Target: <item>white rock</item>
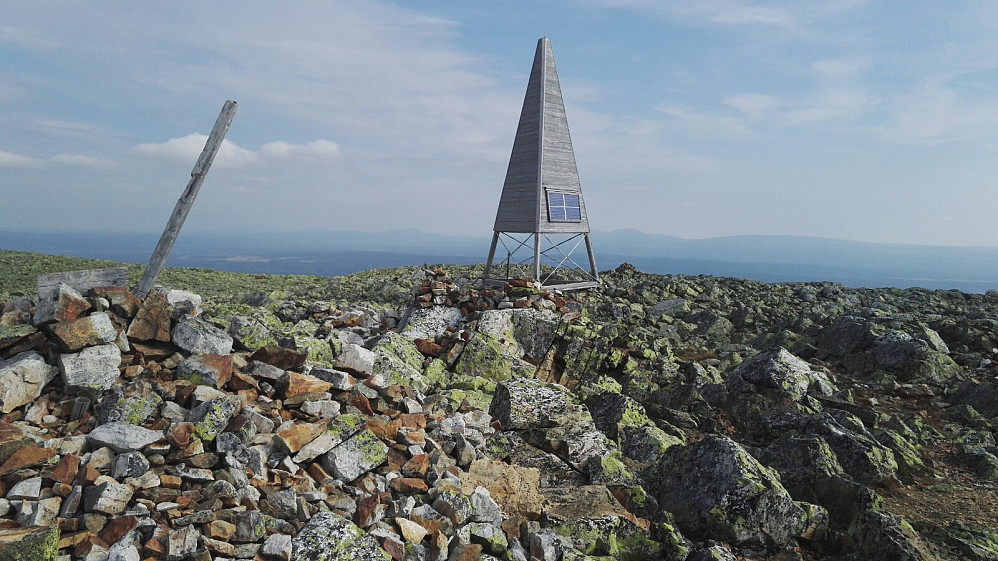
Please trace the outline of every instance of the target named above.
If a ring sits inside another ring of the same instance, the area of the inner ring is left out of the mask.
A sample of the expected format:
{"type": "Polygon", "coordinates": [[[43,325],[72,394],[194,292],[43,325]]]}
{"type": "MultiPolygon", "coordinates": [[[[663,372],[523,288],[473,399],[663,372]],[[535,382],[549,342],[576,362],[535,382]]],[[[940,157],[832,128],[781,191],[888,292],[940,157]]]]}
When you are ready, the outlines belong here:
{"type": "Polygon", "coordinates": [[[88,434],[88,440],[95,446],[106,446],[119,453],[138,450],[157,441],[164,435],[160,432],[121,422],[112,422],[99,426],[88,434]]]}
{"type": "Polygon", "coordinates": [[[66,385],[75,388],[83,388],[99,391],[109,389],[118,378],[121,361],[121,351],[114,343],[86,348],[77,353],[61,354],[58,359],[60,372],[66,385]]]}
{"type": "Polygon", "coordinates": [[[292,540],[291,536],[280,534],[273,534],[266,539],[261,549],[261,554],[265,557],[272,557],[276,559],[287,560],[291,559],[292,549],[292,540]]]}
{"type": "Polygon", "coordinates": [[[372,373],[376,356],[374,352],[358,345],[352,344],[345,344],[336,359],[336,367],[350,370],[368,376],[372,373]]]}
{"type": "Polygon", "coordinates": [[[9,500],[15,500],[19,499],[30,500],[36,500],[40,497],[42,480],[41,477],[33,477],[17,482],[10,490],[5,497],[9,500]]]}
{"type": "Polygon", "coordinates": [[[58,369],[47,364],[42,356],[34,351],[28,351],[17,355],[7,360],[0,362],[0,412],[6,414],[21,406],[29,403],[39,397],[44,386],[56,376],[58,369]]]}

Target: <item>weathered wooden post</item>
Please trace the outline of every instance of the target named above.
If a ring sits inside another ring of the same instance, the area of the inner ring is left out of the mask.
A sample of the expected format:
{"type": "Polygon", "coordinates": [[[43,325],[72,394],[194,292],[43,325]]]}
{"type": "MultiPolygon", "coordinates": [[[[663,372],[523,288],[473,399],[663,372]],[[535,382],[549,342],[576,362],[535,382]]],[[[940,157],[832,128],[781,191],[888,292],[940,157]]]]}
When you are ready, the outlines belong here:
{"type": "Polygon", "coordinates": [[[135,293],[140,298],[145,298],[157,279],[192,206],[207,173],[220,147],[237,109],[237,102],[227,99],[208,138],[206,144],[191,173],[191,179],[176,206],[144,272],[143,276],[135,293]]]}

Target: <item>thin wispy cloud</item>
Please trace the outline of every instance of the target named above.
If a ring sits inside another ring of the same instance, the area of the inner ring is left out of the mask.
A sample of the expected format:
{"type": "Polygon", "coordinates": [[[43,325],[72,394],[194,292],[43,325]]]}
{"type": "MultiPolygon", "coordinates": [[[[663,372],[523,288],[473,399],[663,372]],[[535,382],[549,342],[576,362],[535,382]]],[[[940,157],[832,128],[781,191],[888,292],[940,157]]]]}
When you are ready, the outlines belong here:
{"type": "Polygon", "coordinates": [[[0,24],[0,44],[5,43],[11,44],[16,46],[33,48],[52,49],[58,46],[58,42],[52,38],[26,27],[22,27],[0,24]]]}
{"type": "Polygon", "coordinates": [[[99,169],[113,168],[117,165],[113,160],[83,155],[65,154],[59,154],[46,158],[31,157],[4,151],[0,151],[0,167],[13,168],[38,168],[71,167],[99,169]]]}
{"type": "MultiPolygon", "coordinates": [[[[339,145],[332,141],[321,139],[304,144],[296,144],[283,141],[276,141],[265,143],[257,150],[251,150],[240,146],[229,140],[223,140],[214,161],[215,165],[222,167],[243,167],[269,161],[298,160],[328,161],[339,156],[339,145]]],[[[183,137],[173,138],[160,143],[144,143],[134,146],[133,151],[140,155],[180,162],[194,163],[203,150],[208,139],[207,135],[195,133],[183,137]]]]}
{"type": "Polygon", "coordinates": [[[65,154],[57,154],[49,160],[56,164],[68,167],[75,167],[99,169],[115,168],[117,164],[112,160],[105,158],[101,158],[83,155],[65,154]]]}
{"type": "Polygon", "coordinates": [[[4,151],[0,151],[0,167],[11,168],[28,168],[40,165],[41,161],[35,158],[30,157],[4,151]]]}

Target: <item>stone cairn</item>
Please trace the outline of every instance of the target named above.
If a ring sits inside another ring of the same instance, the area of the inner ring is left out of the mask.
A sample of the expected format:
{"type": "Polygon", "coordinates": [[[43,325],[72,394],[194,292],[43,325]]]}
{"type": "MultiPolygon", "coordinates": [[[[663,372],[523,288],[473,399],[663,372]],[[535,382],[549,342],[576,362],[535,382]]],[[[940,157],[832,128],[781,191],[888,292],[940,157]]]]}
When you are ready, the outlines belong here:
{"type": "MultiPolygon", "coordinates": [[[[24,297],[2,304],[0,336],[0,559],[51,559],[92,561],[250,559],[258,560],[325,559],[434,560],[560,558],[563,540],[537,522],[542,510],[538,471],[489,459],[483,450],[499,426],[482,408],[454,407],[444,395],[433,395],[421,378],[421,367],[441,355],[452,363],[472,334],[450,325],[424,337],[402,338],[393,319],[364,308],[342,310],[321,302],[302,310],[289,303],[274,314],[327,336],[317,351],[294,338],[279,345],[258,317],[233,316],[227,332],[201,317],[201,297],[188,292],[156,288],[141,302],[125,287],[93,288],[82,293],[63,283],[54,304],[40,307],[24,297]],[[406,355],[413,343],[422,354],[406,355]]],[[[552,314],[571,305],[564,297],[540,291],[534,282],[513,283],[501,291],[458,289],[438,267],[416,291],[415,309],[430,313],[434,307],[462,314],[530,307],[552,314]]],[[[583,497],[584,511],[594,504],[635,521],[602,486],[583,497]]],[[[497,406],[507,425],[527,426],[508,402],[497,406]]],[[[509,391],[502,395],[530,397],[534,390],[509,391]]]]}
{"type": "MultiPolygon", "coordinates": [[[[425,280],[414,289],[413,308],[428,309],[436,306],[459,309],[462,317],[466,318],[482,311],[532,308],[541,311],[556,311],[561,314],[569,314],[575,310],[567,306],[571,300],[559,293],[543,289],[538,281],[531,279],[511,279],[500,290],[467,288],[459,288],[440,266],[425,269],[425,280]]],[[[429,357],[446,357],[449,364],[453,364],[471,333],[448,328],[444,333],[432,338],[417,338],[413,341],[421,353],[429,357]]]]}

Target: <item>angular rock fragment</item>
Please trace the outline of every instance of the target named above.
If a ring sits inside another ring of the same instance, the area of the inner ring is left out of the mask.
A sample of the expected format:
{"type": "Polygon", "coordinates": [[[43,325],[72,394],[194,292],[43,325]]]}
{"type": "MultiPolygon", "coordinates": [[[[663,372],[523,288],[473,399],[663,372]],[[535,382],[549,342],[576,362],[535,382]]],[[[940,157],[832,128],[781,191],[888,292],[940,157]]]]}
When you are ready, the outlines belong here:
{"type": "Polygon", "coordinates": [[[232,351],[233,340],[230,335],[196,316],[183,315],[175,324],[171,332],[171,341],[178,347],[190,353],[226,355],[232,351]]]}
{"type": "Polygon", "coordinates": [[[781,484],[778,476],[749,455],[740,445],[727,438],[709,435],[702,441],[685,446],[670,447],[665,453],[662,462],[645,474],[650,487],[662,508],[673,513],[683,533],[699,539],[715,539],[741,545],[786,549],[794,547],[798,537],[804,529],[806,513],[795,503],[781,484]]]}
{"type": "Polygon", "coordinates": [[[517,378],[498,384],[488,413],[499,422],[504,430],[515,430],[558,426],[569,407],[572,401],[568,390],[562,386],[527,378],[517,378]]]}
{"type": "Polygon", "coordinates": [[[91,304],[73,287],[65,283],[59,283],[55,291],[50,294],[41,295],[33,320],[34,325],[38,326],[51,321],[69,321],[77,318],[91,308],[91,304]]]}
{"type": "Polygon", "coordinates": [[[192,410],[189,416],[189,420],[194,426],[193,435],[205,442],[209,442],[213,440],[223,431],[235,412],[236,407],[228,397],[217,397],[199,405],[192,410]]]}
{"type": "Polygon", "coordinates": [[[359,345],[353,344],[345,344],[339,354],[337,355],[335,364],[336,368],[343,369],[366,378],[372,374],[376,357],[375,353],[359,345]]]}
{"type": "Polygon", "coordinates": [[[332,512],[320,512],[311,518],[305,526],[292,540],[292,557],[297,560],[312,561],[388,561],[392,559],[377,543],[373,537],[365,533],[351,522],[332,512]]]}
{"type": "Polygon", "coordinates": [[[42,389],[58,374],[58,369],[47,364],[41,355],[34,351],[27,351],[19,354],[7,360],[0,361],[0,412],[6,414],[23,405],[30,403],[41,395],[42,389]]]}
{"type": "Polygon", "coordinates": [[[116,345],[107,344],[86,348],[77,353],[59,355],[58,361],[61,374],[64,382],[68,387],[79,390],[98,391],[109,389],[119,376],[119,367],[121,363],[121,351],[116,345]]]}
{"type": "Polygon", "coordinates": [[[99,476],[92,486],[84,488],[83,503],[84,509],[88,512],[95,512],[112,516],[120,514],[126,510],[133,493],[132,487],[119,483],[112,478],[105,476],[99,476]]]}
{"type": "Polygon", "coordinates": [[[352,436],[323,455],[321,459],[322,466],[335,477],[344,481],[352,481],[360,476],[385,462],[388,457],[388,447],[382,443],[374,433],[369,430],[365,429],[352,436]]]}
{"type": "Polygon", "coordinates": [[[59,549],[60,533],[58,526],[54,525],[49,527],[9,528],[0,529],[0,558],[12,561],[53,561],[57,559],[59,549]]]}
{"type": "Polygon", "coordinates": [[[170,341],[171,311],[169,304],[160,292],[152,292],[145,299],[129,325],[127,335],[130,340],[168,342],[170,341]]]}
{"type": "Polygon", "coordinates": [[[208,354],[192,354],[178,365],[176,371],[177,378],[187,380],[195,384],[208,386],[221,389],[227,384],[233,373],[232,355],[208,354]]]}
{"type": "Polygon", "coordinates": [[[105,446],[119,453],[128,452],[138,450],[155,442],[163,437],[163,433],[123,422],[112,422],[101,425],[87,435],[88,441],[95,447],[105,446]]]}

